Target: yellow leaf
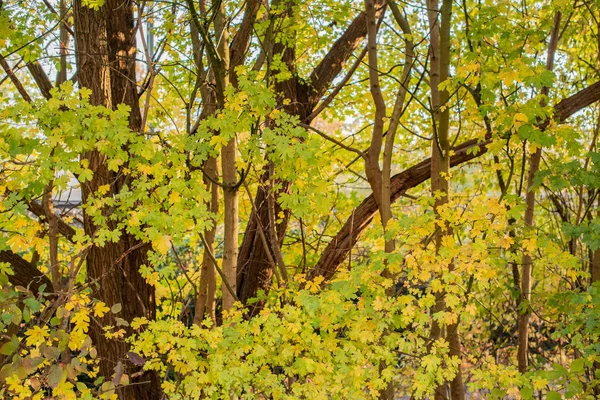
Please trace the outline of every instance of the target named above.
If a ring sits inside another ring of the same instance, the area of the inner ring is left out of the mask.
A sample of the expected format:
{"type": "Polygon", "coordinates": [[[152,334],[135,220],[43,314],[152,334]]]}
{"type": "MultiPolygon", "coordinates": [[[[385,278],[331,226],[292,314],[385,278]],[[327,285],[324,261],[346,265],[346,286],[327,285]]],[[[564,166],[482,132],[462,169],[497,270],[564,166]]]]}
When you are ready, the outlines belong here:
{"type": "Polygon", "coordinates": [[[106,184],[108,185],[103,185],[98,188],[97,192],[101,195],[103,195],[107,193],[110,189],[110,185],[106,184]]]}
{"type": "Polygon", "coordinates": [[[470,314],[470,315],[475,316],[477,312],[477,309],[475,305],[474,304],[470,304],[465,307],[465,311],[470,314]]]}
{"type": "Polygon", "coordinates": [[[506,249],[510,248],[510,247],[514,242],[513,238],[508,235],[505,235],[504,238],[502,238],[500,242],[500,246],[506,249]]]}
{"type": "Polygon", "coordinates": [[[22,250],[28,250],[28,245],[26,241],[24,240],[22,236],[18,235],[15,235],[8,239],[7,243],[10,247],[13,252],[18,252],[22,250]]]}
{"type": "Polygon", "coordinates": [[[166,254],[169,249],[171,245],[171,236],[167,235],[164,235],[157,239],[152,241],[153,248],[157,251],[162,254],[166,254]]]}
{"type": "Polygon", "coordinates": [[[143,175],[147,175],[151,173],[152,172],[152,168],[148,165],[143,165],[143,164],[137,166],[137,170],[141,172],[143,175]]]}
{"type": "Polygon", "coordinates": [[[526,114],[522,113],[517,113],[514,115],[513,122],[513,123],[516,129],[523,125],[530,121],[529,120],[526,114]]]}
{"type": "Polygon", "coordinates": [[[174,191],[171,191],[169,197],[169,201],[171,204],[175,204],[180,202],[181,197],[179,193],[174,191]]]}
{"type": "Polygon", "coordinates": [[[27,336],[26,343],[28,345],[38,345],[44,342],[49,335],[47,330],[47,326],[39,327],[41,326],[34,326],[33,328],[26,331],[25,334],[27,336]]]}
{"type": "Polygon", "coordinates": [[[94,315],[97,317],[101,318],[110,310],[106,305],[104,302],[99,301],[99,302],[95,304],[94,309],[94,315]]]}
{"type": "Polygon", "coordinates": [[[519,76],[519,72],[517,71],[503,71],[498,75],[505,85],[509,86],[517,80],[518,80],[519,76]]]}
{"type": "Polygon", "coordinates": [[[536,250],[536,238],[529,238],[531,239],[527,239],[523,240],[523,247],[526,252],[531,253],[536,250]]]}
{"type": "Polygon", "coordinates": [[[514,120],[516,122],[521,122],[525,123],[529,121],[529,120],[526,114],[522,113],[517,113],[516,115],[515,113],[514,120]]]}
{"type": "Polygon", "coordinates": [[[130,325],[131,325],[132,329],[138,330],[141,326],[148,324],[148,320],[144,317],[137,317],[133,319],[130,325]]]}

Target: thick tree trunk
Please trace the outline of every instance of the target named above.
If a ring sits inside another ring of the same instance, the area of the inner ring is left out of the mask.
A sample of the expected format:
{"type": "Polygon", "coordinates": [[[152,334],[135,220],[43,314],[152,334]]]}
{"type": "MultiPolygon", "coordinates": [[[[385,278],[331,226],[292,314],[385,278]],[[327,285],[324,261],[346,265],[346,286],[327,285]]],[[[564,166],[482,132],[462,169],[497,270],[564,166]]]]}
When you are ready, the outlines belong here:
{"type": "MultiPolygon", "coordinates": [[[[109,0],[97,12],[82,5],[81,0],[75,0],[74,12],[79,85],[92,90],[90,103],[112,107],[123,102],[131,107],[130,127],[135,130],[139,129],[140,116],[135,83],[135,39],[133,27],[133,11],[132,6],[109,0]]],[[[108,242],[103,246],[92,246],[87,256],[87,274],[94,290],[94,296],[108,305],[121,304],[122,310],[119,317],[129,321],[136,317],[146,317],[152,320],[155,316],[155,302],[153,289],[142,277],[139,272],[140,266],[147,263],[147,253],[149,246],[140,244],[136,239],[123,232],[118,243],[108,242]]],[[[114,324],[114,317],[110,314],[101,319],[101,325],[92,325],[90,335],[97,349],[100,360],[100,373],[109,378],[120,361],[124,363],[126,373],[130,375],[140,369],[128,362],[125,356],[129,346],[123,341],[110,340],[105,337],[102,326],[114,324]]],[[[108,169],[105,157],[95,150],[82,155],[89,163],[88,168],[94,172],[92,180],[82,184],[83,201],[87,202],[96,192],[100,186],[107,185],[112,189],[108,195],[117,194],[122,184],[108,169]]],[[[157,375],[152,372],[142,374],[137,378],[131,380],[130,385],[119,388],[119,399],[159,399],[160,387],[157,375]]],[[[84,213],[84,229],[86,234],[93,237],[98,228],[88,215],[84,213]]],[[[109,229],[116,229],[114,222],[109,222],[109,229]]]]}
{"type": "Polygon", "coordinates": [[[106,12],[106,23],[108,46],[108,57],[110,73],[110,88],[113,108],[120,104],[127,104],[130,108],[129,120],[131,130],[139,132],[141,123],[141,115],[138,96],[135,63],[137,53],[136,40],[136,29],[134,23],[134,2],[119,0],[106,0],[105,6],[106,12]]]}

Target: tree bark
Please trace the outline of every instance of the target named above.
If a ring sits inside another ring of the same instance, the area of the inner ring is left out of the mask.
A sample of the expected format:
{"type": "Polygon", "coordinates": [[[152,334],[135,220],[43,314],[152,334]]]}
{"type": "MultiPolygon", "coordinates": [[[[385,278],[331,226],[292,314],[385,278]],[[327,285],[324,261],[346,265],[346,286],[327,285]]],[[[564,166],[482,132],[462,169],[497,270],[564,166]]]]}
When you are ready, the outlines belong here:
{"type": "Polygon", "coordinates": [[[8,263],[12,267],[14,274],[8,276],[9,281],[12,285],[27,288],[32,292],[34,296],[38,295],[41,286],[45,285],[44,292],[53,292],[53,287],[49,278],[38,270],[35,265],[29,262],[19,255],[9,250],[0,250],[0,262],[8,263]]]}
{"type": "MultiPolygon", "coordinates": [[[[133,9],[131,4],[123,4],[114,0],[109,0],[97,11],[82,5],[82,0],[76,0],[74,4],[74,15],[76,38],[77,77],[80,85],[92,90],[90,100],[92,104],[115,108],[117,104],[124,103],[130,107],[129,125],[132,130],[137,130],[141,121],[135,83],[135,33],[133,27],[133,9]]],[[[148,245],[142,245],[133,237],[123,232],[117,243],[108,242],[102,247],[95,245],[91,247],[86,259],[88,279],[93,283],[94,296],[110,307],[118,303],[122,305],[121,318],[130,321],[136,317],[145,317],[152,320],[155,316],[155,305],[154,290],[139,273],[140,266],[147,263],[148,245]]],[[[92,325],[90,335],[97,349],[100,360],[100,373],[109,378],[120,360],[124,361],[129,376],[140,368],[127,362],[125,356],[129,347],[125,342],[106,339],[102,326],[92,325]]],[[[111,188],[107,195],[112,196],[118,193],[123,183],[108,168],[105,156],[96,151],[90,151],[81,156],[88,161],[88,167],[94,174],[90,181],[81,183],[83,200],[87,202],[97,191],[100,186],[107,185],[111,188]]],[[[160,395],[160,386],[157,373],[146,372],[131,381],[129,386],[119,387],[118,394],[120,399],[158,399],[160,395]]],[[[98,228],[88,215],[84,213],[84,231],[92,238],[98,228]]],[[[112,315],[107,315],[101,319],[101,325],[114,324],[112,315]]],[[[112,220],[108,227],[115,230],[116,225],[112,220]]]]}
{"type": "MultiPolygon", "coordinates": [[[[201,278],[199,284],[199,292],[197,296],[195,307],[194,323],[200,325],[206,316],[210,317],[214,322],[216,321],[215,308],[216,280],[216,272],[210,254],[214,254],[214,244],[217,226],[217,221],[215,220],[212,227],[204,232],[204,238],[206,243],[203,255],[201,271],[201,278]]],[[[213,215],[217,216],[219,209],[219,188],[214,182],[218,182],[217,158],[211,157],[205,162],[205,171],[210,177],[205,177],[204,182],[208,191],[211,193],[211,198],[207,203],[208,208],[213,215]]]]}

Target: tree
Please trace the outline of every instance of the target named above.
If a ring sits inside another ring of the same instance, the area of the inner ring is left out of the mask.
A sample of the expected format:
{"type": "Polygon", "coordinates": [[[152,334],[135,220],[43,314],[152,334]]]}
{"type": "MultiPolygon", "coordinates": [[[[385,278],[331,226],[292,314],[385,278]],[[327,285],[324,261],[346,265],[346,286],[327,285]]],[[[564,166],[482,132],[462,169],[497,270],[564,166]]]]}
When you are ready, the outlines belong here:
{"type": "Polygon", "coordinates": [[[154,2],[125,3],[115,0],[0,3],[0,63],[4,71],[0,131],[0,271],[2,315],[0,389],[6,398],[126,398],[393,398],[397,395],[465,399],[467,389],[495,399],[519,393],[522,398],[599,395],[595,341],[600,332],[594,307],[598,302],[598,139],[600,87],[598,69],[600,10],[595,2],[428,2],[424,4],[377,0],[335,2],[282,0],[154,2]]]}

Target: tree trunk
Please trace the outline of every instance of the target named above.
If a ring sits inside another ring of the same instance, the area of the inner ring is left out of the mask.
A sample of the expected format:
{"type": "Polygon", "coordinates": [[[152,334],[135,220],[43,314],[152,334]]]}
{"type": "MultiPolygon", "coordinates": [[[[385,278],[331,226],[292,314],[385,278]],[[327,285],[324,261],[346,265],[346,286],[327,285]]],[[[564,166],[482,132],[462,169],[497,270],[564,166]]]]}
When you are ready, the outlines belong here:
{"type": "MultiPolygon", "coordinates": [[[[519,310],[520,314],[518,320],[518,346],[517,355],[519,372],[523,373],[527,372],[529,348],[528,350],[529,339],[528,334],[531,315],[531,308],[530,303],[531,299],[533,259],[530,253],[525,251],[522,256],[521,283],[520,302],[525,309],[519,310]]],[[[539,169],[541,158],[542,150],[539,144],[537,148],[530,158],[527,184],[526,203],[526,208],[524,216],[524,223],[528,228],[532,228],[534,224],[535,194],[533,188],[535,176],[539,169]]],[[[556,11],[554,19],[554,25],[552,30],[547,54],[546,69],[550,71],[553,69],[554,61],[554,57],[559,39],[560,29],[561,13],[556,11]]],[[[543,87],[542,94],[546,97],[549,93],[549,87],[543,87]]],[[[546,106],[546,101],[542,99],[541,105],[546,106]]],[[[540,129],[545,130],[544,125],[540,129]]]]}
{"type": "MultiPolygon", "coordinates": [[[[201,278],[199,284],[199,292],[197,296],[195,307],[194,323],[200,325],[206,316],[210,317],[214,322],[216,321],[215,310],[216,278],[216,274],[215,267],[209,254],[214,254],[214,244],[217,227],[217,221],[215,220],[212,227],[204,232],[205,246],[203,253],[201,272],[201,278]]],[[[205,177],[204,180],[207,190],[211,192],[211,199],[207,203],[207,207],[216,217],[219,209],[219,188],[214,182],[218,182],[217,158],[211,157],[205,162],[205,172],[210,177],[205,177]]]]}
{"type": "MultiPolygon", "coordinates": [[[[437,0],[428,0],[430,35],[430,77],[431,97],[434,119],[433,127],[434,133],[434,138],[432,142],[431,185],[432,193],[435,197],[434,210],[436,218],[440,218],[439,209],[449,202],[449,184],[448,177],[450,166],[449,120],[449,93],[445,90],[439,90],[438,85],[449,78],[452,0],[443,0],[442,9],[438,10],[439,4],[437,0]]],[[[460,338],[458,332],[458,321],[445,327],[445,338],[449,345],[449,356],[462,360],[460,338]]],[[[459,363],[457,371],[449,385],[451,400],[462,400],[465,396],[461,364],[459,363]]],[[[443,220],[441,226],[436,230],[434,237],[437,253],[441,249],[443,237],[453,237],[453,229],[443,220]]],[[[433,313],[447,310],[445,299],[445,290],[437,294],[437,301],[432,309],[433,313]]],[[[431,341],[438,340],[444,336],[443,329],[436,321],[432,321],[430,337],[431,341]]],[[[436,389],[435,399],[447,399],[448,383],[445,382],[436,389]]],[[[451,273],[454,269],[454,264],[450,262],[448,269],[451,273]]]]}
{"type": "MultiPolygon", "coordinates": [[[[135,83],[135,39],[133,27],[133,7],[110,0],[97,11],[82,5],[82,0],[75,0],[74,13],[78,70],[77,75],[80,86],[91,89],[90,103],[114,108],[117,104],[124,103],[131,107],[130,128],[139,129],[140,116],[135,83]]],[[[133,237],[123,232],[118,243],[108,242],[103,246],[92,246],[87,256],[87,274],[94,290],[94,296],[111,307],[115,304],[121,304],[122,310],[119,317],[129,321],[136,317],[145,317],[151,319],[155,318],[155,305],[154,290],[142,277],[139,272],[140,266],[148,263],[147,252],[150,246],[142,245],[133,237]]],[[[125,356],[129,347],[125,342],[107,339],[104,335],[102,325],[114,325],[114,316],[109,314],[100,320],[101,325],[92,325],[90,335],[97,349],[100,360],[100,374],[110,378],[120,360],[124,363],[126,373],[130,375],[140,369],[127,361],[125,356]]],[[[117,195],[122,182],[118,182],[115,175],[108,170],[105,156],[96,151],[89,151],[81,157],[88,161],[88,168],[94,172],[92,180],[81,184],[84,204],[94,195],[100,186],[107,185],[111,188],[107,196],[117,195]]],[[[158,399],[160,395],[160,386],[157,373],[145,372],[125,386],[118,389],[119,399],[158,399]]],[[[98,228],[88,215],[84,213],[84,231],[92,238],[98,228]]],[[[109,229],[116,229],[115,222],[109,222],[109,229]]]]}

